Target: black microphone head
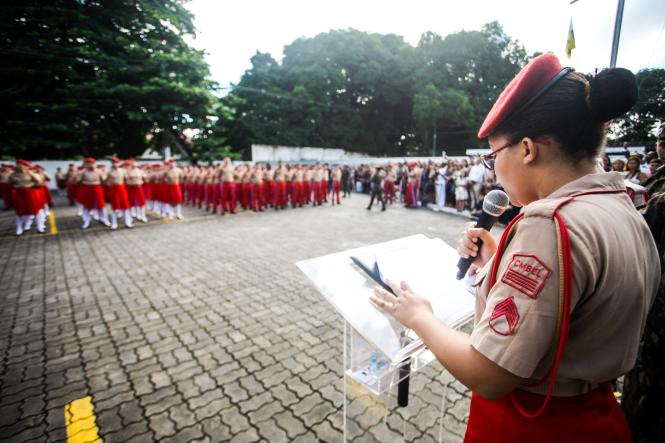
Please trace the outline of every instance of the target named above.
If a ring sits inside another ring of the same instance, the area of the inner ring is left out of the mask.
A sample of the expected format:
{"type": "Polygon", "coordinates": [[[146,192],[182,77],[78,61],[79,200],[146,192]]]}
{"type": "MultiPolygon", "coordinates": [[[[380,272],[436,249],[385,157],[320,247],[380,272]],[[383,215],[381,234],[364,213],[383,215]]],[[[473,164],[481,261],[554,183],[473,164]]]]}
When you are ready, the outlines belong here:
{"type": "Polygon", "coordinates": [[[507,209],[509,205],[509,199],[507,195],[504,191],[496,189],[489,192],[485,197],[483,203],[483,211],[495,217],[498,217],[504,213],[507,209]]]}

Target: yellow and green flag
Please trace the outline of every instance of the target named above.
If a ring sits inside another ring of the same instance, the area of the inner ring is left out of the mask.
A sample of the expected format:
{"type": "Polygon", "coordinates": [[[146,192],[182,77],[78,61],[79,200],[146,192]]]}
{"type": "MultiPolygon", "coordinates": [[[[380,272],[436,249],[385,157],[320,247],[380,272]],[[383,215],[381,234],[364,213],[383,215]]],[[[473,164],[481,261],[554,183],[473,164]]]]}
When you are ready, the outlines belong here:
{"type": "Polygon", "coordinates": [[[566,54],[568,59],[572,58],[571,57],[572,51],[576,46],[575,45],[575,41],[573,29],[572,19],[571,17],[569,28],[566,46],[566,54]]]}

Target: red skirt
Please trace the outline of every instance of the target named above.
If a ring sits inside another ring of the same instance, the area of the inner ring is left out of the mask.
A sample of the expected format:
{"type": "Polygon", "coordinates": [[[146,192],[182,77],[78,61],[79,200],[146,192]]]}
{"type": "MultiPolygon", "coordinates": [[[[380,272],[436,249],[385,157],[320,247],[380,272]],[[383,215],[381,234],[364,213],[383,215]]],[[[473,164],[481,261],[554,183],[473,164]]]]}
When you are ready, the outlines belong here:
{"type": "Polygon", "coordinates": [[[31,188],[12,188],[12,203],[17,216],[35,215],[43,208],[43,204],[40,204],[41,200],[38,189],[29,187],[31,188]]]}
{"type": "Polygon", "coordinates": [[[179,184],[163,184],[163,193],[164,193],[163,197],[165,202],[172,205],[177,205],[182,204],[182,193],[181,188],[179,184]]]}
{"type": "Polygon", "coordinates": [[[101,185],[92,185],[80,184],[78,187],[77,197],[79,202],[88,210],[95,209],[101,209],[105,208],[104,190],[101,185]]]}
{"type": "Polygon", "coordinates": [[[142,185],[145,197],[148,200],[152,200],[152,184],[150,183],[145,183],[142,185]]]}
{"type": "MultiPolygon", "coordinates": [[[[495,401],[486,400],[476,394],[472,394],[470,414],[464,443],[492,442],[502,443],[538,442],[543,443],[580,443],[584,442],[627,443],[632,441],[625,417],[608,385],[604,385],[585,394],[572,397],[552,397],[547,407],[541,416],[531,419],[523,417],[514,406],[510,395],[495,401]]],[[[536,410],[543,402],[544,396],[515,389],[514,394],[519,405],[528,411],[536,410]]]]}
{"type": "Polygon", "coordinates": [[[130,207],[134,207],[134,206],[138,207],[145,206],[146,202],[146,198],[144,192],[143,185],[126,185],[127,194],[130,207]]]}
{"type": "Polygon", "coordinates": [[[111,206],[113,210],[125,210],[130,208],[127,191],[124,184],[108,186],[108,195],[111,206]]]}

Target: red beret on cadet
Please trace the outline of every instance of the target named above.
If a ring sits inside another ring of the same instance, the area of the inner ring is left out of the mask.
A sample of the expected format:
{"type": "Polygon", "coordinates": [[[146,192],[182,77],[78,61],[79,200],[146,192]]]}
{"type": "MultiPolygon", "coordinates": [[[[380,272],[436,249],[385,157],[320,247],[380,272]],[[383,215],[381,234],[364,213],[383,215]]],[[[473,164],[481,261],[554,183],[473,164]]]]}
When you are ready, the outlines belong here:
{"type": "Polygon", "coordinates": [[[530,61],[511,81],[502,92],[485,119],[477,135],[479,139],[487,137],[501,124],[512,116],[528,106],[548,90],[569,72],[571,68],[563,68],[556,56],[550,52],[539,56],[530,61]]]}
{"type": "Polygon", "coordinates": [[[116,156],[111,156],[110,158],[113,164],[114,163],[118,163],[120,162],[120,158],[119,160],[116,156]]]}
{"type": "Polygon", "coordinates": [[[84,163],[96,163],[96,160],[94,158],[88,157],[83,160],[84,163]]]}
{"type": "Polygon", "coordinates": [[[17,165],[20,165],[28,167],[32,167],[32,166],[28,161],[21,159],[17,159],[16,162],[17,165]]]}

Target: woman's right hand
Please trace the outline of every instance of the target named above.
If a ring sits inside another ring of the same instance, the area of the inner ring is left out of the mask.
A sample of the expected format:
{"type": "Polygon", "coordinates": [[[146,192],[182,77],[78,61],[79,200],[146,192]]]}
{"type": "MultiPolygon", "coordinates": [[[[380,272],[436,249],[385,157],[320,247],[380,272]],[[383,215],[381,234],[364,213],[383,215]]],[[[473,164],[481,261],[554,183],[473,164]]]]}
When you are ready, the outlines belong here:
{"type": "Polygon", "coordinates": [[[480,228],[476,228],[474,222],[469,222],[466,229],[462,233],[459,241],[457,250],[460,256],[466,258],[470,256],[476,257],[469,270],[468,275],[474,275],[478,269],[483,267],[492,257],[495,253],[497,249],[497,244],[493,236],[487,230],[480,228]],[[479,251],[477,244],[479,238],[483,243],[479,251]]]}

